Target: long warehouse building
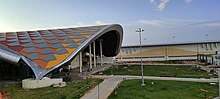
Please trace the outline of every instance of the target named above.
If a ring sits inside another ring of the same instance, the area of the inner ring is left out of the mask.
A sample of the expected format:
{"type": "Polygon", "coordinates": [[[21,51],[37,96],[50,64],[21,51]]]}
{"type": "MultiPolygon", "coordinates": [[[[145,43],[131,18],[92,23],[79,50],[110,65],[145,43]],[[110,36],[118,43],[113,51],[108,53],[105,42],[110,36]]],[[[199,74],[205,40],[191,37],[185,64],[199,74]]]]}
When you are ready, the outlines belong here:
{"type": "MultiPolygon", "coordinates": [[[[167,44],[148,45],[143,45],[142,48],[142,53],[143,61],[160,61],[179,60],[200,60],[205,57],[203,56],[212,55],[216,53],[216,51],[220,51],[220,41],[208,41],[206,42],[191,42],[185,43],[167,44]]],[[[117,61],[120,62],[129,62],[134,61],[132,62],[139,61],[140,61],[140,46],[138,45],[134,46],[123,46],[120,51],[120,52],[116,57],[117,61]]]]}

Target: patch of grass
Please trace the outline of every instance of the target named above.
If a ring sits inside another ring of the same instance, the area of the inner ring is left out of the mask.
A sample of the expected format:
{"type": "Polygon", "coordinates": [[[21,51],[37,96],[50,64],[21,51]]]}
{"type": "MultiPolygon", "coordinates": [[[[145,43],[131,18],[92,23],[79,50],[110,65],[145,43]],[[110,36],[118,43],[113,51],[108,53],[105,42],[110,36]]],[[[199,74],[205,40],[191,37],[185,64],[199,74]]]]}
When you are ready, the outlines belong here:
{"type": "Polygon", "coordinates": [[[211,99],[218,96],[218,84],[214,85],[211,85],[207,83],[188,82],[172,81],[161,81],[149,80],[145,80],[145,86],[141,86],[141,80],[128,80],[124,81],[119,85],[117,89],[115,89],[113,93],[109,96],[109,99],[211,99]]]}
{"type": "Polygon", "coordinates": [[[78,99],[86,93],[87,91],[103,81],[102,79],[87,79],[85,80],[81,80],[69,83],[67,83],[67,86],[60,88],[56,88],[50,87],[37,89],[27,90],[21,88],[20,84],[15,85],[11,86],[7,86],[3,88],[4,93],[5,92],[4,96],[5,95],[11,99],[78,99]]]}
{"type": "Polygon", "coordinates": [[[181,61],[170,60],[168,61],[157,61],[157,63],[170,64],[181,64],[183,62],[181,61]]]}
{"type": "MultiPolygon", "coordinates": [[[[144,68],[144,75],[147,76],[153,76],[170,77],[180,77],[197,78],[203,78],[218,77],[213,75],[208,75],[208,73],[204,71],[196,69],[191,66],[169,66],[161,65],[157,66],[153,65],[145,65],[144,68]]],[[[140,76],[141,74],[141,67],[139,66],[128,66],[122,65],[124,66],[120,66],[109,69],[103,72],[102,74],[111,75],[131,75],[140,76]]]]}

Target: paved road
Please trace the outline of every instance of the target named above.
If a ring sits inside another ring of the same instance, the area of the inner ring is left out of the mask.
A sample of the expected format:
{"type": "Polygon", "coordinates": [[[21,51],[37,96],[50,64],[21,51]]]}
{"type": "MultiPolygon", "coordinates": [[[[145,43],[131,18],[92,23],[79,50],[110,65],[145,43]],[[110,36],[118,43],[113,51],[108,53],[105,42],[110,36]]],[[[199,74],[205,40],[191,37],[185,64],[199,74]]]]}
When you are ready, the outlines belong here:
{"type": "MultiPolygon", "coordinates": [[[[93,78],[100,78],[105,80],[100,84],[94,88],[92,89],[88,92],[82,97],[80,98],[83,99],[107,99],[107,98],[113,91],[123,80],[128,79],[141,79],[141,76],[126,76],[118,75],[114,76],[96,75],[92,75],[93,78]]],[[[200,82],[218,82],[218,79],[216,78],[211,79],[197,78],[184,78],[168,77],[160,77],[148,76],[144,76],[144,79],[155,80],[166,80],[183,81],[200,82]]]]}

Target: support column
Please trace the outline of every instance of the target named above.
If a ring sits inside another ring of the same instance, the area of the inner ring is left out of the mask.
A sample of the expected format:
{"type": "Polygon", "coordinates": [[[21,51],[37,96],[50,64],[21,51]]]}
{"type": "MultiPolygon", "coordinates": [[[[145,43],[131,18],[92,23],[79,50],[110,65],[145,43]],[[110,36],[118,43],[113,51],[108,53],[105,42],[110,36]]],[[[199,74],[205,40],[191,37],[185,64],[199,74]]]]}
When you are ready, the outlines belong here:
{"type": "Polygon", "coordinates": [[[82,57],[82,52],[80,52],[79,55],[79,61],[80,73],[82,73],[82,60],[83,62],[82,57]]]}
{"type": "Polygon", "coordinates": [[[95,48],[95,40],[93,43],[93,53],[94,63],[94,67],[96,67],[96,55],[95,51],[96,53],[95,48]]]}
{"type": "Polygon", "coordinates": [[[203,63],[205,61],[205,57],[203,53],[202,58],[203,63]]]}
{"type": "Polygon", "coordinates": [[[204,61],[203,60],[203,55],[200,55],[200,60],[201,58],[200,62],[204,61]]]}
{"type": "Polygon", "coordinates": [[[168,61],[168,46],[165,46],[165,61],[168,61]]]}
{"type": "Polygon", "coordinates": [[[209,57],[205,56],[205,63],[208,63],[208,58],[209,57]]]}
{"type": "Polygon", "coordinates": [[[122,56],[121,55],[122,51],[120,51],[120,64],[122,61],[122,56]]]}
{"type": "Polygon", "coordinates": [[[102,50],[102,41],[104,40],[100,39],[100,64],[102,67],[103,63],[103,58],[102,55],[103,57],[102,53],[103,55],[102,50]]]}
{"type": "Polygon", "coordinates": [[[92,68],[92,63],[91,50],[91,43],[89,46],[89,61],[90,71],[92,68]]]}

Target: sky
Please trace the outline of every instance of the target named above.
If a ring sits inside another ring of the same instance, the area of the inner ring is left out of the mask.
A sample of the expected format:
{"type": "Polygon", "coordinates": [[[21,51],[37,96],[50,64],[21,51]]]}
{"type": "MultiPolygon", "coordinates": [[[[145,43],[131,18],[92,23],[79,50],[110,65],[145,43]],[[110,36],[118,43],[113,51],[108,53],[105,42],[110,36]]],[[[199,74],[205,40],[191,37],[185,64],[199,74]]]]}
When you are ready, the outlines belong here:
{"type": "Polygon", "coordinates": [[[138,33],[134,32],[139,28],[145,29],[142,33],[142,41],[144,45],[175,43],[193,42],[210,41],[220,41],[220,0],[15,0],[0,0],[0,33],[8,32],[23,31],[43,29],[48,29],[59,28],[89,26],[96,25],[115,24],[119,24],[123,26],[124,32],[123,46],[132,45],[138,45],[139,43],[138,33]]]}

